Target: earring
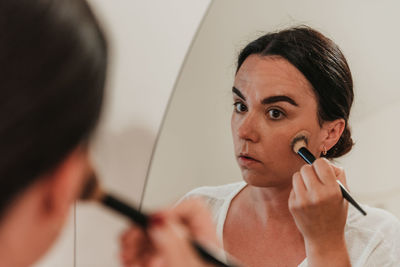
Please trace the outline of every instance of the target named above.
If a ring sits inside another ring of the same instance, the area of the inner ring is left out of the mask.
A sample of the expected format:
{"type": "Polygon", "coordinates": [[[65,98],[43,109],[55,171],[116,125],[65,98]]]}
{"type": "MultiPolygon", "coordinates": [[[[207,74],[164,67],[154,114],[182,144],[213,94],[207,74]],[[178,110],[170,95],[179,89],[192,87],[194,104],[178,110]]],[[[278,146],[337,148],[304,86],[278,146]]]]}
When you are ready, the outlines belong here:
{"type": "Polygon", "coordinates": [[[325,157],[327,154],[327,150],[325,145],[323,147],[323,151],[322,153],[325,157]]]}

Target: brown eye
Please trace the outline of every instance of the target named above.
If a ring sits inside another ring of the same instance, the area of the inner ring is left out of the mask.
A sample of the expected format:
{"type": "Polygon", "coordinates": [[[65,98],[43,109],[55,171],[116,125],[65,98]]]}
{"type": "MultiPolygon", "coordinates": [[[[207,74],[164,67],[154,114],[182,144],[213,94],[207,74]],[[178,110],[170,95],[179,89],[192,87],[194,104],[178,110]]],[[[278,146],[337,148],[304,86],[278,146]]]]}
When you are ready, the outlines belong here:
{"type": "Polygon", "coordinates": [[[275,120],[279,120],[280,119],[284,116],[283,112],[279,111],[281,110],[276,109],[272,109],[268,111],[268,115],[271,119],[275,120]]]}
{"type": "Polygon", "coordinates": [[[237,102],[233,104],[235,105],[234,106],[235,112],[240,113],[247,111],[247,107],[242,103],[241,102],[237,102]]]}

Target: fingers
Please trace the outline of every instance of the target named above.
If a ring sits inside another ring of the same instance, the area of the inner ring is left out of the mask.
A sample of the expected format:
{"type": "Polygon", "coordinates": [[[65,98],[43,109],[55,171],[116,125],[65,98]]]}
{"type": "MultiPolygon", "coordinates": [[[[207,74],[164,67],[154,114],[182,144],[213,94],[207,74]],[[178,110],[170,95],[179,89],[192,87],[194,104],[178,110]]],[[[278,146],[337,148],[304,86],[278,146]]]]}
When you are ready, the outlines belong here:
{"type": "Polygon", "coordinates": [[[321,202],[328,201],[335,199],[341,199],[342,197],[339,185],[336,180],[340,177],[345,177],[343,170],[341,168],[335,167],[324,158],[319,158],[311,165],[304,165],[298,172],[293,175],[293,194],[292,198],[297,200],[297,205],[303,206],[308,205],[316,205],[321,202]]]}
{"type": "Polygon", "coordinates": [[[337,179],[339,181],[347,188],[346,176],[344,171],[343,168],[335,166],[336,165],[331,164],[328,160],[324,158],[319,158],[321,159],[316,160],[313,165],[316,172],[318,176],[324,184],[330,185],[334,187],[338,184],[337,179]]]}
{"type": "Polygon", "coordinates": [[[169,216],[171,216],[175,218],[187,228],[193,238],[203,243],[217,245],[218,243],[216,235],[216,230],[210,212],[206,207],[202,199],[196,198],[191,198],[180,203],[173,209],[169,212],[169,216]]]}
{"type": "Polygon", "coordinates": [[[347,189],[347,185],[346,176],[343,168],[335,166],[336,165],[331,164],[332,169],[333,168],[336,177],[347,189]]]}
{"type": "Polygon", "coordinates": [[[335,174],[335,170],[333,169],[333,165],[329,163],[329,161],[324,158],[319,158],[312,165],[315,172],[318,177],[323,184],[330,185],[335,184],[337,178],[335,174]]]}
{"type": "Polygon", "coordinates": [[[307,194],[307,190],[302,178],[299,172],[298,172],[293,175],[293,182],[292,180],[293,186],[292,191],[290,192],[288,204],[289,205],[289,209],[293,212],[302,208],[305,204],[302,200],[306,199],[307,194]]]}
{"type": "Polygon", "coordinates": [[[293,192],[294,196],[292,196],[298,198],[300,197],[304,197],[307,193],[307,191],[306,186],[302,177],[299,172],[298,172],[293,175],[293,182],[292,180],[293,186],[293,192]]]}
{"type": "Polygon", "coordinates": [[[324,158],[320,158],[315,161],[312,165],[304,165],[299,171],[307,190],[311,192],[315,190],[321,189],[321,186],[326,185],[333,185],[336,183],[336,179],[335,170],[332,168],[330,163],[324,158]]]}
{"type": "Polygon", "coordinates": [[[123,267],[169,267],[203,266],[201,261],[192,247],[189,241],[188,232],[183,225],[167,219],[165,213],[162,215],[157,215],[157,222],[153,223],[149,228],[146,235],[141,228],[132,227],[121,236],[120,241],[122,249],[120,257],[123,267]]]}
{"type": "Polygon", "coordinates": [[[308,191],[312,192],[314,190],[318,189],[318,188],[321,184],[321,182],[314,169],[312,165],[304,165],[300,170],[300,175],[302,179],[307,190],[308,191]]]}
{"type": "Polygon", "coordinates": [[[178,267],[182,266],[200,266],[201,261],[188,241],[189,239],[186,234],[186,232],[182,225],[175,224],[170,222],[164,222],[164,223],[156,225],[149,230],[149,233],[154,245],[156,252],[157,250],[158,258],[154,259],[150,262],[149,266],[153,267],[170,266],[174,266],[178,267]]]}
{"type": "Polygon", "coordinates": [[[206,266],[193,247],[190,240],[195,239],[203,245],[212,247],[217,245],[217,240],[215,227],[212,221],[211,214],[202,201],[198,199],[190,199],[180,203],[174,208],[161,211],[151,216],[151,223],[146,233],[140,228],[133,227],[124,233],[121,237],[121,261],[124,267],[142,266],[151,267],[163,267],[172,266],[176,267],[185,266],[206,266]]]}
{"type": "Polygon", "coordinates": [[[336,186],[337,184],[336,180],[340,181],[344,184],[346,184],[345,174],[342,168],[337,167],[330,163],[327,159],[323,158],[319,158],[311,165],[305,165],[299,170],[306,186],[307,190],[310,190],[311,188],[315,188],[321,185],[336,186]]]}
{"type": "Polygon", "coordinates": [[[126,231],[121,235],[120,240],[120,245],[121,249],[120,254],[120,258],[121,262],[125,267],[129,267],[141,264],[145,261],[148,254],[153,250],[150,242],[143,230],[136,227],[132,227],[126,231]]]}

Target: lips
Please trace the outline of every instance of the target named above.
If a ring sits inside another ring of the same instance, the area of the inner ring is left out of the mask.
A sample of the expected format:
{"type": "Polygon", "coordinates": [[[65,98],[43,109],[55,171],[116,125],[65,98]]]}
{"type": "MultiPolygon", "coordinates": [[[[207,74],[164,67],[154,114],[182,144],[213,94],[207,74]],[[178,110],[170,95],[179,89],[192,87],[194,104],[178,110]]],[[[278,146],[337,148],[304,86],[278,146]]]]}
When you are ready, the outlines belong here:
{"type": "Polygon", "coordinates": [[[248,162],[252,161],[261,163],[262,162],[258,160],[251,155],[246,153],[246,154],[244,153],[240,153],[238,157],[239,159],[243,161],[248,162]]]}
{"type": "Polygon", "coordinates": [[[248,153],[241,153],[240,152],[239,157],[243,158],[250,159],[257,161],[260,161],[257,159],[252,155],[248,153]]]}

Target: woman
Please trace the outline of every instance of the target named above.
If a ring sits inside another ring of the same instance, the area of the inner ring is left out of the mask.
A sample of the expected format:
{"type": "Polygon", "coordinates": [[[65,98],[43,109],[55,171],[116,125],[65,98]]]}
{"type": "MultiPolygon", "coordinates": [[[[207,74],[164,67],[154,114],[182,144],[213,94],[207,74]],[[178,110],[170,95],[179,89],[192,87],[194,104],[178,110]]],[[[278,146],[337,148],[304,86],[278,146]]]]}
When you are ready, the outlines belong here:
{"type": "Polygon", "coordinates": [[[383,210],[365,207],[369,216],[364,217],[344,200],[335,179],[345,182],[345,173],[327,160],[340,157],[350,151],[353,144],[348,123],[353,97],[353,85],[350,70],[345,58],[337,45],[320,33],[308,27],[303,26],[265,35],[250,43],[242,50],[238,58],[237,70],[232,91],[234,106],[231,123],[235,154],[243,176],[244,182],[216,187],[205,187],[194,190],[187,196],[202,196],[208,201],[216,221],[218,234],[226,251],[248,266],[398,266],[400,261],[400,222],[383,210]],[[291,143],[295,135],[305,129],[309,134],[308,147],[311,152],[319,157],[313,165],[306,165],[292,150],[291,143]]]}
{"type": "Polygon", "coordinates": [[[400,262],[400,222],[388,213],[374,208],[364,207],[368,214],[365,218],[344,200],[336,180],[345,181],[345,175],[342,169],[336,167],[327,160],[340,157],[351,150],[353,143],[348,123],[353,97],[353,86],[351,73],[345,58],[337,45],[320,33],[308,27],[304,26],[267,34],[248,44],[240,53],[232,92],[234,107],[231,123],[235,154],[242,173],[244,182],[214,187],[203,187],[190,192],[186,197],[203,197],[207,202],[213,214],[219,238],[225,250],[248,266],[398,266],[400,262]],[[308,148],[318,159],[311,165],[307,165],[292,151],[291,142],[300,130],[308,133],[308,148]]]}
{"type": "MultiPolygon", "coordinates": [[[[90,173],[91,168],[88,156],[88,144],[91,134],[97,123],[102,106],[107,65],[107,45],[104,35],[86,1],[82,0],[2,0],[0,4],[0,122],[0,187],[2,191],[0,195],[0,267],[19,267],[30,266],[44,254],[58,236],[72,205],[79,195],[83,184],[90,173]]],[[[203,265],[191,250],[185,237],[169,229],[173,227],[181,231],[192,232],[193,236],[212,233],[206,219],[202,226],[195,229],[191,226],[197,215],[191,213],[186,206],[181,206],[175,211],[170,211],[154,219],[154,224],[149,230],[155,250],[163,261],[172,267],[176,262],[203,265]],[[182,255],[176,254],[177,249],[188,252],[182,255]],[[176,222],[184,218],[186,225],[176,222]]]]}

